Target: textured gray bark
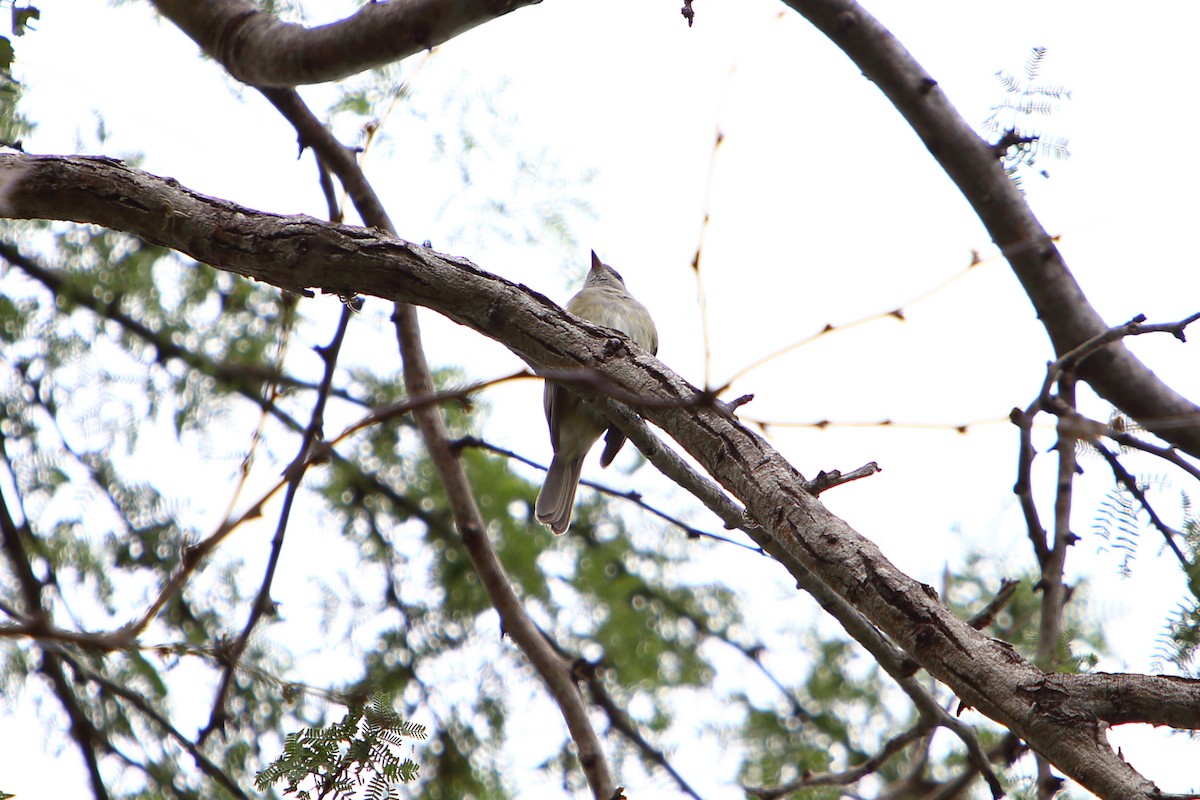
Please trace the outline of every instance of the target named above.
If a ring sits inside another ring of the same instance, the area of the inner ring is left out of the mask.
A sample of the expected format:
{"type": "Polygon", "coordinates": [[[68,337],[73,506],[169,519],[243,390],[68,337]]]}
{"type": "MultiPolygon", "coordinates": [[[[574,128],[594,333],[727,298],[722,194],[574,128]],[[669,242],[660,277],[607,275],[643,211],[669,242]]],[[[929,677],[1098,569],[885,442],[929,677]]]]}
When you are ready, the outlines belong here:
{"type": "Polygon", "coordinates": [[[90,222],[134,234],[223,269],[292,290],[315,289],[344,295],[359,293],[428,307],[501,343],[537,369],[577,369],[646,402],[637,409],[690,453],[713,477],[744,504],[749,516],[759,523],[760,544],[784,564],[810,572],[857,609],[963,701],[1009,728],[1080,784],[1104,798],[1162,797],[1153,785],[1112,751],[1104,736],[1105,723],[1136,721],[1200,728],[1200,682],[1161,677],[1046,674],[1017,655],[1007,644],[986,637],[956,617],[930,588],[901,573],[874,545],[832,514],[805,490],[804,477],[757,435],[714,406],[697,402],[698,392],[659,361],[611,331],[576,319],[536,292],[490,274],[471,264],[366,229],[331,225],[308,217],[267,215],[191,192],[173,181],[153,176],[107,158],[0,155],[0,216],[90,222]]]}

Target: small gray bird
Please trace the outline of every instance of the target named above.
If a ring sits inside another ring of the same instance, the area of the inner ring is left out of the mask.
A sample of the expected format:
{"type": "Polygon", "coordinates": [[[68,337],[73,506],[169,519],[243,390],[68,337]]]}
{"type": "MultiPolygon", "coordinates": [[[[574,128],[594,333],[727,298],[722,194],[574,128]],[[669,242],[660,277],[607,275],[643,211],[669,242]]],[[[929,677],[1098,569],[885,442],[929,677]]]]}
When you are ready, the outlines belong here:
{"type": "MultiPolygon", "coordinates": [[[[585,458],[600,436],[607,430],[601,465],[607,468],[621,448],[626,439],[594,406],[566,387],[547,382],[544,391],[544,404],[554,455],[535,505],[536,518],[558,534],[566,533],[571,523],[575,495],[585,458]]],[[[623,279],[614,269],[602,263],[593,250],[591,266],[583,287],[566,305],[568,311],[589,321],[621,331],[650,353],[657,354],[658,338],[656,329],[648,310],[627,292],[623,279]]]]}

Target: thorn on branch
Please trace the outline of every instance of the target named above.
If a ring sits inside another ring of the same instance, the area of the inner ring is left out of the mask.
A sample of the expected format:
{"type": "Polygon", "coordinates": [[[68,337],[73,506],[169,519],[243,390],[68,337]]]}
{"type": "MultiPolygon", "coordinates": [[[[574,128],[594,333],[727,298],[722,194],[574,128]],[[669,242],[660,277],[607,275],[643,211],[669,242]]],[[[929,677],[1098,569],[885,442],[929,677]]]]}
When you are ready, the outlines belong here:
{"type": "Polygon", "coordinates": [[[737,408],[750,402],[754,399],[755,396],[752,392],[741,396],[733,400],[723,404],[727,411],[732,414],[737,408]]]}
{"type": "MultiPolygon", "coordinates": [[[[684,0],[684,4],[681,10],[681,14],[687,21],[689,29],[693,25],[695,14],[692,5],[693,0],[684,0]]],[[[620,790],[618,790],[618,794],[620,794],[620,790]]]]}
{"type": "Polygon", "coordinates": [[[822,470],[815,478],[806,482],[804,488],[814,497],[819,496],[824,490],[872,475],[882,471],[876,462],[870,462],[865,465],[848,473],[843,474],[839,469],[828,472],[822,470]]]}
{"type": "Polygon", "coordinates": [[[1002,158],[1010,147],[1036,143],[1040,137],[1036,136],[1024,136],[1020,134],[1014,129],[1010,127],[992,147],[994,155],[998,158],[1002,158]]]}

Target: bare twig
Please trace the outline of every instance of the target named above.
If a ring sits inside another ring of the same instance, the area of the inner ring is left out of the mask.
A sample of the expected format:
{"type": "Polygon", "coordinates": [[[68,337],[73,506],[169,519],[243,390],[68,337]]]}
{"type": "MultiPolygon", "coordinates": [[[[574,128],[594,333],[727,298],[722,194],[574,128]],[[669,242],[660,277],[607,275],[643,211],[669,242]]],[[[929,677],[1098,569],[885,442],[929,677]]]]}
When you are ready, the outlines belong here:
{"type": "Polygon", "coordinates": [[[311,417],[302,439],[297,456],[285,472],[287,487],[261,584],[241,633],[228,647],[228,657],[214,701],[208,722],[200,733],[198,741],[202,743],[215,732],[223,730],[227,719],[226,698],[232,684],[235,668],[245,650],[254,629],[264,616],[273,609],[270,592],[282,549],[295,498],[310,462],[310,453],[323,437],[324,413],[340,350],[353,312],[347,306],[343,306],[336,331],[330,345],[317,350],[325,363],[324,374],[311,417]]]}
{"type": "Polygon", "coordinates": [[[1073,476],[1079,467],[1075,464],[1074,441],[1082,440],[1094,447],[1108,462],[1118,483],[1134,494],[1181,564],[1186,567],[1190,562],[1174,540],[1178,534],[1158,517],[1134,478],[1123,468],[1114,454],[1099,442],[1099,437],[1107,436],[1122,444],[1162,457],[1196,477],[1200,477],[1200,469],[1181,457],[1174,448],[1147,444],[1127,433],[1114,430],[1111,426],[1088,419],[1074,408],[1074,374],[1086,360],[1125,337],[1153,333],[1169,333],[1182,341],[1186,341],[1185,329],[1200,318],[1198,313],[1173,323],[1145,324],[1145,315],[1139,314],[1124,324],[1110,328],[1086,340],[1049,364],[1038,396],[1023,413],[1014,408],[1011,419],[1021,430],[1021,452],[1015,491],[1020,499],[1036,554],[1043,569],[1043,590],[1047,581],[1046,568],[1050,570],[1049,580],[1054,583],[1056,574],[1061,575],[1061,559],[1066,556],[1059,551],[1060,537],[1067,537],[1063,548],[1073,542],[1073,534],[1065,533],[1063,515],[1069,515],[1069,494],[1064,497],[1064,486],[1070,481],[1065,469],[1073,476]],[[1048,547],[1032,500],[1031,467],[1034,454],[1030,434],[1034,418],[1042,410],[1058,416],[1059,454],[1067,463],[1060,462],[1055,544],[1048,547]]]}
{"type": "Polygon", "coordinates": [[[996,616],[1011,600],[1021,583],[1007,578],[1002,580],[1001,585],[995,596],[986,605],[967,620],[968,624],[977,630],[982,630],[992,624],[996,616]]]}
{"type": "MultiPolygon", "coordinates": [[[[716,168],[719,153],[724,140],[724,133],[718,128],[710,155],[707,173],[703,217],[700,234],[691,264],[697,286],[704,358],[704,386],[711,386],[711,366],[712,354],[709,318],[707,304],[707,295],[704,286],[701,264],[705,245],[711,220],[711,209],[714,192],[716,168]]],[[[684,11],[690,27],[692,23],[690,0],[687,0],[684,11]]]]}
{"type": "Polygon", "coordinates": [[[1096,441],[1091,441],[1091,445],[1108,463],[1118,484],[1135,497],[1147,514],[1154,528],[1158,530],[1164,538],[1164,542],[1174,555],[1185,573],[1192,566],[1187,556],[1180,547],[1177,541],[1183,535],[1165,523],[1154,509],[1135,477],[1128,472],[1120,462],[1116,454],[1096,441]]]}
{"type": "MultiPolygon", "coordinates": [[[[761,549],[726,537],[696,528],[647,502],[641,492],[635,490],[621,491],[605,484],[582,478],[581,484],[607,495],[627,500],[671,525],[680,529],[691,539],[709,539],[739,546],[760,554],[765,555],[761,549]]],[[[546,466],[510,450],[498,446],[474,436],[464,436],[451,442],[451,446],[456,449],[471,447],[482,449],[505,457],[542,471],[547,470],[546,466]]]]}
{"type": "MultiPolygon", "coordinates": [[[[1012,268],[1052,340],[1056,353],[1064,353],[1107,328],[1072,276],[1056,246],[996,158],[992,148],[958,112],[936,82],[889,30],[854,0],[785,0],[843,51],[903,116],[971,205],[1012,268]]],[[[1200,455],[1200,426],[1170,429],[1158,423],[1158,419],[1196,413],[1198,407],[1163,382],[1124,347],[1117,344],[1088,360],[1079,373],[1097,393],[1168,441],[1192,453],[1200,455]]]]}
{"type": "Polygon", "coordinates": [[[601,664],[578,658],[572,664],[572,673],[587,686],[589,700],[603,711],[611,727],[619,733],[641,753],[644,758],[664,770],[672,779],[683,793],[697,800],[704,800],[670,762],[664,752],[645,739],[634,720],[625,712],[607,690],[600,675],[601,664]]]}
{"type": "Polygon", "coordinates": [[[805,487],[813,496],[818,496],[828,489],[876,474],[882,470],[875,461],[844,474],[837,469],[829,473],[823,470],[814,478],[806,482],[805,487]]]}
{"type": "Polygon", "coordinates": [[[1183,457],[1175,448],[1168,446],[1161,446],[1143,441],[1126,431],[1120,431],[1107,424],[1099,423],[1093,423],[1100,434],[1116,442],[1123,447],[1139,450],[1158,457],[1170,463],[1195,479],[1200,481],[1200,467],[1183,457]]]}
{"type": "Polygon", "coordinates": [[[426,407],[450,401],[466,401],[472,395],[484,389],[514,380],[529,379],[537,377],[527,370],[520,370],[504,376],[472,383],[457,389],[435,391],[425,396],[410,398],[378,408],[358,421],[350,425],[329,443],[334,444],[365,428],[384,423],[426,407]]]}
{"type": "Polygon", "coordinates": [[[774,800],[807,788],[822,786],[846,786],[856,782],[880,769],[890,759],[912,743],[927,735],[935,726],[923,717],[917,724],[887,741],[869,758],[853,767],[843,771],[806,774],[778,786],[768,787],[743,787],[747,795],[765,800],[774,800]]]}
{"type": "Polygon", "coordinates": [[[1040,516],[1033,497],[1032,478],[1032,466],[1037,453],[1032,442],[1032,431],[1034,420],[1037,414],[1038,404],[1036,400],[1026,411],[1014,408],[1010,416],[1013,424],[1018,426],[1020,432],[1019,437],[1018,472],[1013,490],[1018,498],[1026,524],[1027,534],[1039,563],[1044,563],[1049,554],[1049,548],[1046,542],[1046,531],[1040,520],[1040,516]]]}
{"type": "Polygon", "coordinates": [[[64,654],[60,657],[70,665],[76,675],[96,685],[102,690],[120,699],[139,711],[156,726],[160,728],[185,751],[189,754],[201,772],[213,779],[234,797],[249,800],[248,796],[228,773],[204,754],[199,747],[200,739],[194,742],[177,728],[141,694],[110,680],[86,665],[80,659],[64,654]]]}
{"type": "Polygon", "coordinates": [[[810,422],[764,420],[751,417],[742,417],[742,421],[756,426],[765,433],[769,433],[772,428],[785,428],[792,429],[801,428],[821,430],[836,428],[869,428],[910,430],[944,431],[965,434],[972,428],[1003,423],[1011,421],[1009,417],[1002,417],[978,419],[960,423],[922,422],[908,422],[889,419],[856,421],[824,419],[810,422]]]}
{"type": "Polygon", "coordinates": [[[788,344],[754,361],[737,371],[719,388],[715,390],[717,394],[721,394],[727,390],[737,381],[759,368],[827,335],[845,331],[867,324],[886,319],[894,319],[901,322],[905,320],[904,310],[939,293],[972,272],[973,268],[985,262],[977,253],[972,253],[972,258],[966,268],[935,285],[912,296],[894,308],[869,314],[842,324],[827,323],[818,331],[788,344]]]}

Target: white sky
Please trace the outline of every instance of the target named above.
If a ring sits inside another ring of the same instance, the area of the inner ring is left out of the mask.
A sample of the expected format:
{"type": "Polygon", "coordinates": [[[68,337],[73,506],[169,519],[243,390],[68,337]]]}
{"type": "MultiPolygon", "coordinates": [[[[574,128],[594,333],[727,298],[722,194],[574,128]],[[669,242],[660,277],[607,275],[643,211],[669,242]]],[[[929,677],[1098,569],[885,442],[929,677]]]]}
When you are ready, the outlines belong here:
{"type": "MultiPolygon", "coordinates": [[[[594,208],[595,218],[576,220],[577,250],[500,243],[482,234],[450,238],[454,220],[437,219],[441,173],[423,161],[422,125],[397,117],[391,145],[373,154],[367,166],[402,235],[469,258],[481,266],[565,301],[585,267],[589,247],[618,269],[659,322],[661,359],[695,383],[703,382],[703,355],[690,262],[701,228],[712,145],[718,125],[727,137],[717,159],[703,265],[711,324],[713,379],[719,383],[751,361],[822,327],[890,309],[963,270],[973,249],[992,257],[986,235],[964,201],[881,94],[828,42],[791,11],[767,0],[698,0],[696,26],[689,31],[674,0],[547,0],[462,36],[439,50],[415,84],[428,109],[441,107],[440,95],[495,93],[500,114],[515,119],[516,148],[554,153],[565,176],[596,169],[595,182],[570,189],[594,208]]],[[[1112,325],[1144,312],[1153,322],[1178,320],[1200,307],[1200,273],[1193,231],[1200,206],[1192,79],[1200,65],[1194,38],[1200,6],[1171,1],[1141,15],[1115,3],[1023,2],[1006,4],[877,1],[868,4],[942,86],[969,122],[978,125],[1001,97],[996,70],[1019,73],[1031,46],[1049,47],[1042,78],[1070,88],[1074,98],[1046,123],[1050,132],[1071,139],[1068,162],[1043,160],[1051,179],[1026,176],[1027,195],[1091,300],[1112,325]]],[[[30,153],[144,153],[143,167],[200,191],[273,212],[325,214],[309,157],[295,161],[294,133],[255,92],[240,90],[171,25],[153,22],[143,3],[110,10],[102,2],[47,2],[35,32],[16,43],[28,114],[41,125],[24,143],[30,153]],[[94,111],[103,115],[110,142],[96,149],[94,111]]],[[[824,339],[745,377],[733,390],[757,394],[744,415],[774,421],[896,421],[953,424],[1001,417],[1032,400],[1050,352],[1042,329],[1006,265],[993,257],[948,290],[906,310],[907,322],[882,321],[824,339]]],[[[938,585],[944,564],[958,562],[967,539],[996,549],[1011,574],[1032,561],[1012,494],[1017,435],[1008,424],[987,424],[959,434],[895,429],[778,430],[772,441],[806,474],[879,461],[883,474],[831,492],[825,501],[912,576],[938,585]]],[[[1090,536],[1093,504],[1109,487],[1100,465],[1090,465],[1073,523],[1085,539],[1071,556],[1071,577],[1090,577],[1096,590],[1088,606],[1103,620],[1121,655],[1109,669],[1148,670],[1161,621],[1181,597],[1182,581],[1145,546],[1130,580],[1115,580],[1117,558],[1090,536]]],[[[27,753],[28,727],[0,725],[0,788],[25,797],[78,796],[86,785],[73,759],[27,753]]],[[[528,382],[492,391],[494,440],[533,457],[548,457],[538,387],[528,382]]],[[[425,332],[431,359],[491,378],[519,365],[514,357],[461,328],[430,318],[425,332]]],[[[1195,763],[1200,747],[1184,738],[1122,735],[1124,754],[1168,792],[1197,788],[1193,771],[1171,773],[1169,764],[1195,763]]],[[[1200,398],[1199,345],[1144,337],[1134,349],[1183,394],[1200,398]]],[[[696,564],[696,575],[722,574],[783,608],[788,589],[781,570],[748,558],[696,564]]],[[[740,797],[719,759],[700,757],[689,774],[706,798],[740,797]]],[[[498,161],[479,173],[504,192],[512,177],[498,161]]],[[[336,3],[309,3],[313,23],[341,15],[336,3]]],[[[301,90],[319,113],[330,96],[321,87],[301,90]]],[[[651,480],[665,504],[694,509],[651,480]]]]}

